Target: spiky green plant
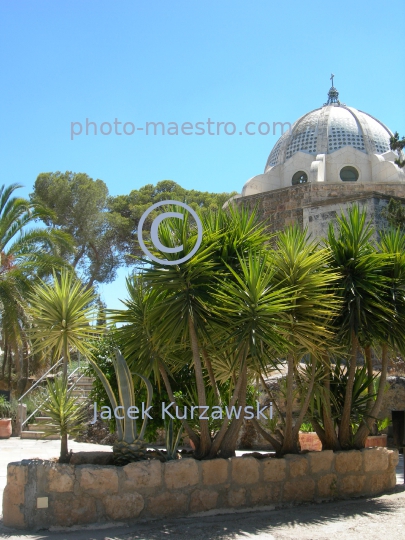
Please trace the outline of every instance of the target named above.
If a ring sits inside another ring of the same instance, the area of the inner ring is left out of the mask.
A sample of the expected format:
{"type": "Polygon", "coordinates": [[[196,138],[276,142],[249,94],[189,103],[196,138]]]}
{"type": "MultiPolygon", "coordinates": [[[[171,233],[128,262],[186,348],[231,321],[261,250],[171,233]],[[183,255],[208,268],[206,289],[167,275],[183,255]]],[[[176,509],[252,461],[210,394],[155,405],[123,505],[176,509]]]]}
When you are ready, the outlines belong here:
{"type": "Polygon", "coordinates": [[[71,349],[78,351],[87,359],[91,354],[91,345],[88,339],[99,332],[99,328],[90,324],[96,317],[95,301],[97,297],[92,288],[86,289],[80,280],[76,278],[72,272],[63,268],[59,278],[55,272],[53,283],[49,284],[42,281],[34,287],[33,292],[30,296],[30,313],[33,319],[34,325],[30,333],[36,352],[48,349],[53,351],[54,356],[58,358],[62,356],[63,360],[63,374],[67,376],[67,365],[70,358],[71,349]]]}
{"type": "MultiPolygon", "coordinates": [[[[113,446],[114,460],[117,465],[124,465],[130,462],[146,459],[146,443],[144,440],[145,431],[147,426],[148,416],[145,414],[140,431],[138,433],[137,424],[137,420],[129,418],[128,413],[128,409],[135,406],[135,397],[133,378],[126,361],[119,350],[117,348],[115,352],[115,357],[112,358],[116,375],[120,403],[123,408],[123,418],[116,417],[116,424],[118,440],[113,446]]],[[[93,367],[100,379],[110,400],[111,406],[115,411],[118,405],[117,400],[109,382],[105,375],[94,361],[90,359],[93,367]]],[[[153,389],[149,380],[144,376],[140,374],[134,374],[140,377],[145,384],[147,389],[147,400],[146,409],[150,406],[152,401],[153,389]]]]}
{"type": "Polygon", "coordinates": [[[50,417],[52,421],[48,424],[44,424],[44,436],[52,434],[59,434],[61,437],[61,449],[59,463],[66,463],[69,461],[68,444],[68,435],[75,436],[80,433],[86,420],[87,416],[85,404],[79,404],[76,397],[73,394],[73,387],[68,388],[67,378],[63,376],[55,378],[54,382],[48,381],[48,398],[42,406],[42,410],[45,415],[50,417]]]}
{"type": "Polygon", "coordinates": [[[178,449],[181,439],[183,433],[183,429],[182,425],[178,430],[177,435],[174,434],[174,425],[173,420],[174,419],[170,418],[166,425],[166,457],[165,455],[167,461],[178,459],[178,449]]]}

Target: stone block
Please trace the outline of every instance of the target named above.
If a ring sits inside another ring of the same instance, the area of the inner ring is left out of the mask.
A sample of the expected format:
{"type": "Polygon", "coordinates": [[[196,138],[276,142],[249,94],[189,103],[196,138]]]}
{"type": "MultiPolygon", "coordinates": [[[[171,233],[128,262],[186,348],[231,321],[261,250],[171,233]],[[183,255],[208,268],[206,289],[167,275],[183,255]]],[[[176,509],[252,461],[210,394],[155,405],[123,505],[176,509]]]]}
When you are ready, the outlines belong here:
{"type": "Polygon", "coordinates": [[[165,481],[167,489],[178,489],[195,485],[199,482],[199,463],[195,460],[191,458],[187,458],[179,460],[173,461],[165,463],[164,472],[165,481]]]}
{"type": "Polygon", "coordinates": [[[246,485],[247,484],[253,484],[259,481],[259,466],[258,461],[254,458],[248,458],[236,457],[229,460],[231,461],[232,481],[238,484],[246,485]]]}
{"type": "Polygon", "coordinates": [[[53,518],[47,525],[70,526],[97,522],[99,517],[97,511],[96,501],[94,497],[85,495],[76,496],[72,494],[67,494],[64,496],[56,496],[50,503],[49,511],[53,518]]]}
{"type": "Polygon", "coordinates": [[[340,481],[338,486],[338,490],[340,495],[348,495],[357,494],[363,492],[364,488],[366,477],[365,475],[349,475],[340,479],[340,481]]]}
{"type": "Polygon", "coordinates": [[[20,490],[15,490],[13,484],[7,484],[4,490],[3,495],[3,522],[6,527],[10,527],[20,529],[26,528],[28,524],[26,524],[23,512],[23,506],[14,500],[13,496],[17,494],[19,500],[23,499],[24,491],[22,492],[22,496],[17,492],[20,490]]]}
{"type": "Polygon", "coordinates": [[[387,450],[383,448],[372,448],[368,449],[364,449],[362,452],[364,464],[364,471],[367,472],[375,471],[382,472],[386,471],[388,468],[388,463],[389,463],[387,450]]]}
{"type": "MultiPolygon", "coordinates": [[[[9,464],[7,470],[7,497],[13,504],[17,505],[24,504],[25,500],[24,496],[25,490],[25,485],[27,481],[27,466],[20,466],[9,464]]],[[[5,500],[5,490],[3,497],[5,500]]]]}
{"type": "Polygon", "coordinates": [[[118,480],[117,469],[114,467],[110,467],[88,466],[84,465],[77,468],[80,470],[80,488],[86,491],[91,491],[96,495],[101,497],[107,494],[118,493],[118,480]]]}
{"type": "Polygon", "coordinates": [[[336,495],[337,489],[337,476],[334,474],[326,474],[319,479],[317,483],[317,493],[318,497],[323,498],[332,498],[336,495]]]}
{"type": "Polygon", "coordinates": [[[114,465],[113,452],[99,451],[84,451],[82,452],[77,452],[73,453],[69,462],[70,465],[81,465],[85,464],[102,465],[114,465]]]}
{"type": "Polygon", "coordinates": [[[388,467],[389,471],[395,471],[397,465],[399,460],[399,454],[398,450],[387,450],[388,457],[389,461],[389,463],[388,467]]]}
{"type": "Polygon", "coordinates": [[[188,510],[188,497],[186,494],[179,492],[175,493],[171,492],[165,492],[154,497],[150,497],[147,503],[147,514],[152,517],[162,517],[176,515],[185,515],[188,510]]]}
{"type": "Polygon", "coordinates": [[[148,461],[131,463],[123,467],[123,472],[124,470],[126,480],[125,485],[125,489],[131,489],[131,490],[142,487],[157,487],[162,485],[162,463],[157,460],[150,460],[148,461]]]}
{"type": "Polygon", "coordinates": [[[390,478],[388,473],[382,473],[376,474],[368,475],[367,480],[366,478],[367,493],[374,494],[380,493],[389,488],[389,482],[390,478]]]}
{"type": "Polygon", "coordinates": [[[234,507],[239,507],[245,505],[246,501],[246,490],[243,488],[235,490],[230,490],[228,493],[228,502],[229,506],[234,507]]]}
{"type": "Polygon", "coordinates": [[[264,486],[260,486],[250,489],[249,499],[252,505],[266,505],[274,503],[278,503],[280,499],[281,490],[279,484],[273,484],[264,486]]]}
{"type": "Polygon", "coordinates": [[[362,470],[362,455],[360,451],[354,450],[350,450],[352,451],[338,452],[335,455],[335,470],[339,473],[343,473],[362,470]]]}
{"type": "Polygon", "coordinates": [[[316,474],[320,472],[329,472],[332,470],[334,455],[332,450],[325,450],[325,451],[314,453],[316,452],[309,453],[307,457],[309,461],[310,467],[310,471],[312,474],[316,474]]]}
{"type": "Polygon", "coordinates": [[[261,461],[263,480],[266,482],[274,482],[283,481],[286,476],[286,459],[266,458],[261,461]]]}
{"type": "Polygon", "coordinates": [[[289,477],[294,478],[308,474],[308,460],[306,456],[291,455],[287,455],[285,458],[288,465],[289,471],[289,477]]]}
{"type": "Polygon", "coordinates": [[[213,459],[201,462],[202,474],[202,478],[204,485],[216,485],[221,484],[226,482],[228,478],[228,473],[229,461],[224,459],[213,459]]]}
{"type": "Polygon", "coordinates": [[[74,474],[74,469],[69,465],[58,465],[53,467],[48,470],[48,486],[50,492],[56,492],[60,493],[65,492],[72,492],[73,490],[75,477],[74,474]]]}
{"type": "Polygon", "coordinates": [[[128,493],[121,495],[109,495],[103,499],[106,514],[108,518],[113,520],[132,519],[138,517],[144,508],[144,498],[138,493],[134,492],[132,493],[128,493]]]}
{"type": "Polygon", "coordinates": [[[190,512],[201,512],[210,510],[216,508],[218,497],[218,492],[213,490],[196,490],[191,494],[190,503],[190,512]]]}
{"type": "Polygon", "coordinates": [[[315,483],[313,479],[308,477],[304,478],[297,477],[293,480],[287,481],[284,486],[283,495],[283,500],[286,501],[297,501],[297,502],[313,500],[315,491],[315,483]]]}

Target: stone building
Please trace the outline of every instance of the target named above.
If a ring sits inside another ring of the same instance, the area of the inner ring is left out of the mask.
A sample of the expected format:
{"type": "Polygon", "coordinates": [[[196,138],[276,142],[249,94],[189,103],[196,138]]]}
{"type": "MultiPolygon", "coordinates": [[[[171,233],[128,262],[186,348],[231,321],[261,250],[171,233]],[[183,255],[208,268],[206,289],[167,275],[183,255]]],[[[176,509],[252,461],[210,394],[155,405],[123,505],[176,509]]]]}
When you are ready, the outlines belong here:
{"type": "Polygon", "coordinates": [[[307,227],[314,237],[324,237],[329,222],[338,213],[356,201],[367,207],[369,217],[379,230],[383,224],[382,209],[393,198],[405,199],[405,172],[396,165],[397,153],[390,150],[391,130],[371,115],[341,103],[332,79],[332,86],[328,93],[328,100],[323,106],[305,114],[294,123],[291,128],[281,136],[271,151],[263,173],[255,176],[246,182],[240,195],[234,197],[240,202],[258,206],[262,216],[268,218],[272,229],[279,230],[288,224],[295,222],[307,227]]]}

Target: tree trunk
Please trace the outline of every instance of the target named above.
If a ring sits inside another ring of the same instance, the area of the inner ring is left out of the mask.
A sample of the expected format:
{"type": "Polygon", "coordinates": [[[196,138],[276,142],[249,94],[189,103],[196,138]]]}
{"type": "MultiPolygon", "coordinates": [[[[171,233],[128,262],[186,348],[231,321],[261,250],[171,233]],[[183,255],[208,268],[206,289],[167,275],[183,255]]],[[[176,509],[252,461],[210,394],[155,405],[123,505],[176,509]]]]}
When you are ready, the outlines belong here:
{"type": "Polygon", "coordinates": [[[62,434],[61,439],[61,450],[60,454],[59,463],[68,463],[69,461],[68,446],[68,434],[66,433],[67,434],[62,434]]]}
{"type": "Polygon", "coordinates": [[[235,456],[235,451],[240,430],[243,423],[243,412],[246,405],[247,377],[247,364],[245,360],[244,365],[241,368],[241,383],[237,401],[238,407],[241,407],[241,412],[239,418],[233,418],[229,427],[228,428],[220,446],[219,455],[224,458],[227,458],[235,456]]]}
{"type": "MultiPolygon", "coordinates": [[[[225,419],[219,431],[216,435],[212,443],[209,458],[215,457],[221,445],[223,439],[225,435],[228,428],[228,419],[225,419]]],[[[243,379],[242,367],[245,361],[246,360],[241,360],[241,368],[229,405],[230,408],[235,405],[239,395],[243,379]]],[[[239,356],[243,357],[242,352],[239,356]]]]}
{"type": "Polygon", "coordinates": [[[343,409],[339,430],[339,442],[343,450],[350,448],[350,427],[351,425],[350,421],[351,417],[352,399],[354,381],[357,361],[358,341],[354,330],[351,330],[351,350],[350,363],[348,367],[348,376],[343,409]]]}
{"type": "Polygon", "coordinates": [[[252,423],[259,434],[266,440],[271,443],[278,456],[281,451],[282,445],[282,443],[270,434],[263,429],[259,423],[256,418],[252,418],[252,423]]]}
{"type": "MultiPolygon", "coordinates": [[[[191,346],[196,377],[196,383],[199,403],[197,404],[200,406],[206,406],[206,400],[205,387],[198,343],[196,331],[194,326],[194,322],[190,316],[189,318],[189,330],[191,346]]],[[[211,439],[209,429],[208,420],[201,419],[199,420],[200,430],[200,445],[196,455],[197,459],[202,459],[208,455],[211,447],[211,439]]]]}
{"type": "Polygon", "coordinates": [[[5,370],[7,362],[8,356],[8,347],[7,340],[5,340],[3,358],[2,371],[2,375],[1,377],[3,381],[5,377],[5,370]]]}
{"type": "MultiPolygon", "coordinates": [[[[175,397],[174,397],[169,378],[167,374],[166,370],[162,362],[159,360],[159,370],[162,376],[165,386],[166,390],[171,401],[177,404],[175,397]]],[[[188,435],[194,444],[195,448],[199,448],[200,443],[200,439],[198,435],[194,432],[186,420],[181,420],[181,422],[188,435]]]]}
{"type": "Polygon", "coordinates": [[[364,448],[366,439],[380,411],[386,382],[388,365],[388,346],[386,342],[382,346],[382,366],[378,390],[376,399],[374,405],[369,413],[369,421],[363,419],[363,420],[355,436],[354,444],[356,448],[364,448]]]}
{"type": "Polygon", "coordinates": [[[63,337],[63,376],[66,380],[67,382],[67,374],[68,362],[68,358],[67,354],[68,350],[67,338],[66,331],[63,337]]]}
{"type": "Polygon", "coordinates": [[[284,425],[285,421],[283,415],[272,393],[267,386],[265,381],[261,373],[260,374],[260,379],[263,387],[271,400],[271,403],[275,405],[274,406],[278,414],[280,422],[284,425]]]}
{"type": "Polygon", "coordinates": [[[204,360],[205,365],[209,376],[211,385],[213,389],[215,397],[215,404],[219,406],[220,404],[221,406],[221,400],[219,392],[218,385],[217,385],[211,361],[205,348],[203,348],[202,353],[204,360]]]}
{"type": "Polygon", "coordinates": [[[294,357],[292,354],[288,354],[287,359],[288,371],[286,380],[287,384],[286,391],[287,389],[286,404],[286,417],[284,431],[284,438],[281,451],[281,455],[298,452],[298,449],[293,438],[293,405],[294,395],[293,391],[294,375],[294,357]]]}
{"type": "Polygon", "coordinates": [[[324,384],[324,396],[322,408],[322,415],[324,427],[324,439],[322,442],[323,446],[323,450],[332,450],[336,451],[341,449],[340,444],[335,429],[331,411],[330,388],[330,374],[331,370],[330,365],[330,360],[329,356],[325,355],[324,358],[325,373],[324,384]]]}

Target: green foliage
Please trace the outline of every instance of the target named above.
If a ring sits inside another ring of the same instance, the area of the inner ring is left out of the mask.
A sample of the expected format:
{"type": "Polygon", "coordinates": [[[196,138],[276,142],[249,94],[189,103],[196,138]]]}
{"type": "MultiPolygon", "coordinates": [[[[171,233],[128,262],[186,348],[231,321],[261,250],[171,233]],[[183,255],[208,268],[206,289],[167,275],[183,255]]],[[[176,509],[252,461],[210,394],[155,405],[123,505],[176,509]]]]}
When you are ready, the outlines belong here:
{"type": "MultiPolygon", "coordinates": [[[[115,462],[120,465],[133,461],[146,458],[144,439],[146,429],[148,421],[148,415],[144,417],[140,431],[138,432],[136,419],[129,418],[127,411],[131,408],[135,408],[135,398],[134,385],[132,375],[124,358],[118,349],[115,349],[112,359],[117,384],[118,398],[115,394],[108,379],[92,357],[90,360],[94,370],[102,383],[109,399],[112,409],[115,411],[119,403],[125,413],[122,418],[116,418],[116,424],[118,439],[113,448],[115,462]]],[[[147,409],[151,406],[153,393],[153,389],[148,379],[144,376],[140,374],[135,374],[145,383],[147,391],[147,397],[145,409],[147,409]]]]}
{"type": "MultiPolygon", "coordinates": [[[[375,384],[376,376],[369,376],[367,373],[367,367],[365,366],[357,366],[355,371],[350,414],[350,421],[351,425],[360,425],[361,420],[368,415],[368,399],[375,400],[377,389],[375,386],[375,393],[370,395],[368,391],[369,386],[375,384]]],[[[341,419],[347,390],[348,378],[347,362],[337,358],[332,368],[330,376],[330,389],[329,398],[331,402],[331,413],[335,428],[339,427],[341,419]]],[[[321,426],[323,422],[323,408],[326,396],[322,378],[315,386],[313,395],[309,411],[311,417],[315,418],[321,426]]]]}
{"type": "MultiPolygon", "coordinates": [[[[84,173],[68,172],[41,173],[36,180],[31,200],[45,205],[54,211],[53,216],[44,218],[45,223],[53,225],[58,230],[67,232],[75,239],[76,253],[67,259],[81,274],[83,280],[89,285],[96,283],[107,283],[115,280],[117,268],[123,265],[139,264],[139,256],[144,256],[137,241],[137,227],[142,214],[155,202],[166,200],[176,200],[187,203],[192,207],[201,211],[219,209],[234,193],[215,194],[184,189],[173,181],[165,180],[154,186],[150,184],[133,191],[129,195],[109,196],[106,184],[101,180],[94,180],[84,173]]],[[[155,211],[148,216],[145,233],[147,237],[151,223],[160,211],[155,211]]]]}
{"type": "Polygon", "coordinates": [[[378,419],[376,423],[377,423],[377,429],[378,433],[381,433],[388,428],[389,425],[391,425],[391,419],[388,417],[383,418],[385,419],[378,419]]]}
{"type": "Polygon", "coordinates": [[[0,418],[4,419],[5,418],[9,418],[11,413],[11,405],[4,395],[0,395],[0,418]]]}
{"type": "Polygon", "coordinates": [[[68,172],[43,173],[38,176],[34,185],[34,191],[30,196],[32,201],[45,205],[53,211],[53,215],[44,219],[45,223],[52,226],[57,230],[69,233],[74,238],[76,250],[73,256],[66,255],[69,262],[80,273],[83,280],[89,286],[95,282],[106,283],[113,281],[116,275],[116,270],[122,262],[122,255],[116,240],[117,235],[114,219],[107,211],[108,190],[106,184],[101,180],[94,180],[84,173],[74,173],[68,172]]]}
{"type": "Polygon", "coordinates": [[[29,325],[28,308],[28,297],[39,277],[45,278],[56,268],[64,265],[63,254],[72,250],[72,243],[68,235],[51,229],[41,229],[34,226],[34,222],[40,219],[45,219],[51,217],[51,212],[40,205],[14,196],[16,190],[22,186],[15,183],[7,187],[3,185],[0,189],[0,323],[3,342],[4,357],[11,363],[13,359],[11,351],[16,355],[22,356],[22,372],[16,374],[17,378],[21,377],[21,389],[25,387],[28,374],[28,363],[27,352],[29,347],[26,329],[29,325]]]}
{"type": "MultiPolygon", "coordinates": [[[[117,226],[119,242],[127,256],[131,255],[136,257],[143,256],[137,240],[137,227],[142,214],[154,203],[166,200],[174,200],[185,203],[203,215],[207,212],[220,210],[225,202],[236,193],[211,193],[185,189],[173,181],[165,180],[154,185],[150,184],[143,186],[138,190],[134,190],[128,195],[122,195],[108,198],[108,209],[117,226]]],[[[160,213],[161,208],[150,213],[145,223],[145,239],[147,237],[151,224],[156,216],[160,213]]],[[[134,259],[127,258],[127,262],[134,264],[134,259]]]]}
{"type": "Polygon", "coordinates": [[[175,435],[174,430],[174,424],[173,419],[170,418],[168,422],[167,422],[165,426],[166,436],[166,461],[174,460],[178,458],[178,449],[181,439],[183,431],[183,427],[181,426],[178,428],[177,435],[175,435]]]}
{"type": "Polygon", "coordinates": [[[76,436],[80,433],[87,418],[87,413],[85,409],[85,404],[78,404],[77,399],[72,393],[74,388],[68,388],[67,379],[64,377],[58,377],[52,382],[48,381],[48,398],[41,408],[44,414],[52,419],[50,424],[43,424],[44,436],[51,434],[59,434],[62,439],[60,461],[65,463],[68,459],[68,448],[67,444],[68,435],[76,436]]]}
{"type": "Polygon", "coordinates": [[[303,422],[300,427],[300,431],[306,433],[315,431],[314,430],[311,422],[303,422]]]}
{"type": "Polygon", "coordinates": [[[382,210],[382,214],[387,220],[392,227],[396,229],[398,228],[405,229],[405,208],[400,200],[390,199],[389,203],[388,203],[387,207],[382,210]]]}
{"type": "Polygon", "coordinates": [[[390,137],[390,146],[391,150],[398,151],[399,155],[399,158],[394,162],[402,169],[405,165],[405,159],[402,159],[402,150],[404,149],[405,145],[405,137],[399,138],[399,134],[396,131],[394,135],[390,137]]]}
{"type": "Polygon", "coordinates": [[[99,331],[98,327],[89,325],[95,318],[95,310],[92,304],[96,298],[92,288],[86,289],[70,270],[63,269],[59,277],[54,273],[53,283],[49,284],[42,281],[36,286],[30,296],[31,302],[30,313],[35,323],[30,333],[36,351],[49,350],[53,352],[54,357],[63,357],[65,374],[67,369],[67,363],[70,358],[70,349],[72,348],[81,353],[85,358],[91,354],[91,347],[88,340],[99,331]]]}

